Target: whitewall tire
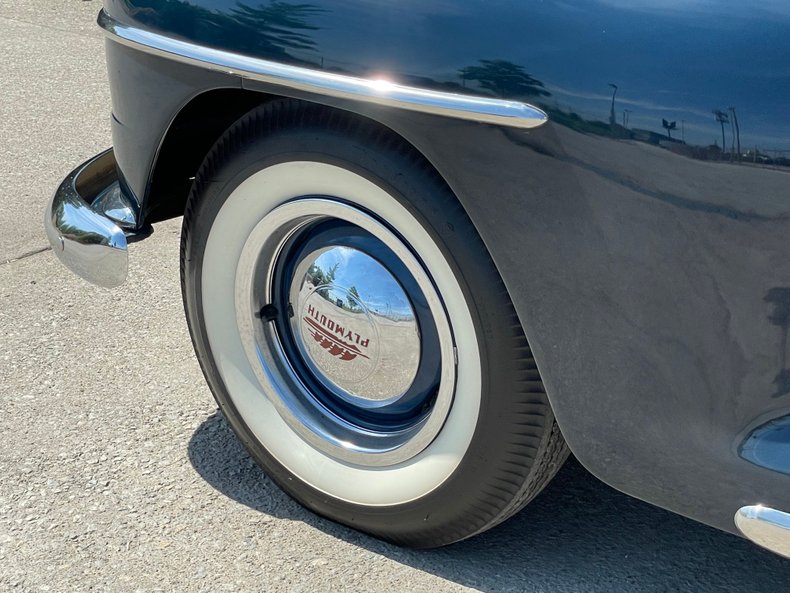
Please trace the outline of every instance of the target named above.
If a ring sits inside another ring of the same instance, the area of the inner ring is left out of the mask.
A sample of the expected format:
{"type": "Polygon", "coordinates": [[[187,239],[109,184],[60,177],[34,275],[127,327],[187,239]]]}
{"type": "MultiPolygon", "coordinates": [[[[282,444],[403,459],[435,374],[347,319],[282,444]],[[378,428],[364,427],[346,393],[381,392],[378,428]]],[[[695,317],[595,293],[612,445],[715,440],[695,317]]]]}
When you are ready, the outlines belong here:
{"type": "Polygon", "coordinates": [[[186,311],[196,351],[210,386],[231,426],[259,463],[290,495],[319,513],[395,542],[416,546],[437,546],[468,537],[506,518],[533,497],[553,475],[567,454],[525,339],[502,282],[467,216],[443,181],[419,154],[390,132],[364,120],[294,101],[279,101],[256,108],[238,122],[219,140],[198,173],[185,215],[182,248],[182,283],[186,311]]]}

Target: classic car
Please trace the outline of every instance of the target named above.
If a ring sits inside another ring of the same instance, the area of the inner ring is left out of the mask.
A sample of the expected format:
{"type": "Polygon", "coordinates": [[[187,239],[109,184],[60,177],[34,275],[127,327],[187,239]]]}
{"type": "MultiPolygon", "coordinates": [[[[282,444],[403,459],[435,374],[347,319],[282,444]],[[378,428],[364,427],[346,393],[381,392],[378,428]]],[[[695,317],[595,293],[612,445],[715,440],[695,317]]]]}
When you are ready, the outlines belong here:
{"type": "Polygon", "coordinates": [[[50,244],[66,266],[92,283],[115,288],[127,277],[128,242],[146,238],[155,222],[182,215],[181,276],[184,306],[195,352],[220,409],[248,452],[285,491],[316,513],[401,545],[439,547],[477,534],[515,514],[546,486],[571,451],[592,474],[623,492],[790,555],[790,75],[790,4],[784,1],[678,0],[421,0],[105,0],[97,21],[104,33],[112,103],[113,148],[75,169],[58,188],[44,217],[50,244]]]}

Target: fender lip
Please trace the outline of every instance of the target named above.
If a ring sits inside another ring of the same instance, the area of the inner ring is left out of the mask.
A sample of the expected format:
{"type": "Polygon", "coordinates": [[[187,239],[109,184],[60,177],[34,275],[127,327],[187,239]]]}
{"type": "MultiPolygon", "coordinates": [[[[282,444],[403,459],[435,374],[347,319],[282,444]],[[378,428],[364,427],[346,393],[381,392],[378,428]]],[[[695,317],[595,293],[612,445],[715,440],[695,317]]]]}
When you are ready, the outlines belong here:
{"type": "Polygon", "coordinates": [[[251,80],[322,95],[459,119],[523,129],[537,128],[548,121],[548,115],[538,107],[518,101],[432,90],[398,84],[385,80],[368,79],[309,68],[284,64],[193,43],[120,22],[101,9],[97,22],[109,39],[150,54],[251,80]]]}
{"type": "Polygon", "coordinates": [[[51,247],[61,262],[74,273],[93,284],[108,288],[118,287],[125,281],[128,271],[127,239],[122,229],[108,217],[91,208],[91,203],[100,195],[113,187],[118,181],[114,154],[111,148],[90,159],[75,169],[63,180],[51,199],[45,213],[44,224],[51,247]]]}

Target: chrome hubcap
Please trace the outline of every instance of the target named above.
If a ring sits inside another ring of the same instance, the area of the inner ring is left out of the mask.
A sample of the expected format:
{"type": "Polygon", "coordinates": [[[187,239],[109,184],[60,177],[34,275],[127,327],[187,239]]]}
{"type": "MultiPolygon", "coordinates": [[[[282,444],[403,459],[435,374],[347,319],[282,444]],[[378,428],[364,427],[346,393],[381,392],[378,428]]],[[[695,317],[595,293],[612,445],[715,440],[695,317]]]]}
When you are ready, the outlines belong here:
{"type": "Polygon", "coordinates": [[[398,463],[417,455],[435,439],[449,412],[455,387],[454,350],[451,329],[439,295],[424,267],[392,230],[363,211],[334,199],[309,197],[293,200],[271,211],[253,230],[245,245],[236,273],[236,302],[237,320],[245,351],[266,394],[286,422],[313,446],[339,459],[361,465],[380,466],[398,463]]]}
{"type": "Polygon", "coordinates": [[[416,315],[405,291],[384,265],[360,249],[335,245],[309,254],[296,269],[290,292],[294,313],[291,323],[299,352],[320,382],[334,394],[351,404],[365,408],[379,407],[392,402],[406,393],[416,377],[420,361],[420,336],[416,315]]]}

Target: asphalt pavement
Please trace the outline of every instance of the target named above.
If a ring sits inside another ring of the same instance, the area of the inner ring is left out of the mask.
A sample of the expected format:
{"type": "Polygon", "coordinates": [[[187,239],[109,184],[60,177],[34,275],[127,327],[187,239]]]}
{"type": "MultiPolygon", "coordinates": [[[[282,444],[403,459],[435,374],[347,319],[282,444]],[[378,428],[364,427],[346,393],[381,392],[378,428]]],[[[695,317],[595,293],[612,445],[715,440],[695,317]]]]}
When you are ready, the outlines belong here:
{"type": "Polygon", "coordinates": [[[501,526],[472,540],[430,552],[396,548],[310,514],[282,493],[248,458],[217,411],[193,355],[181,307],[178,277],[179,219],[158,224],[152,237],[131,246],[129,280],[112,292],[88,285],[65,270],[46,247],[42,223],[44,206],[60,180],[76,165],[111,144],[109,126],[110,101],[104,66],[103,39],[93,24],[100,2],[71,0],[0,1],[0,309],[0,591],[228,591],[535,592],[704,592],[775,593],[790,591],[790,563],[747,542],[628,497],[602,484],[571,460],[545,492],[523,512],[501,526]]]}

